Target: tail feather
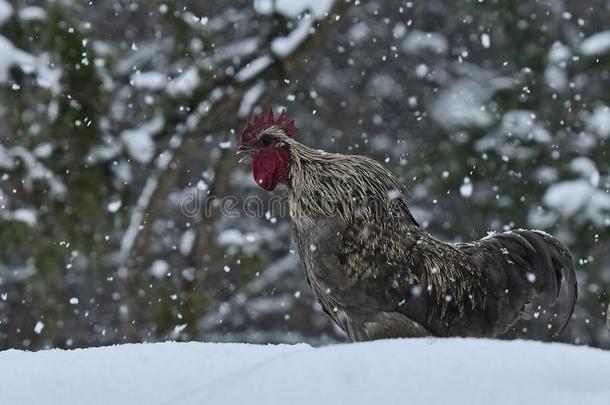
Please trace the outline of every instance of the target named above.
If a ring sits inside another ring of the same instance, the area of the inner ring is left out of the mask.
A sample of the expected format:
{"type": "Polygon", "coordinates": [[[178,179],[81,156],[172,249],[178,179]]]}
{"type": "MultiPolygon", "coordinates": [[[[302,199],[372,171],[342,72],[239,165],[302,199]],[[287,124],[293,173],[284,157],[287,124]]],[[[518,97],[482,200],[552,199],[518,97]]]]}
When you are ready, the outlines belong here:
{"type": "Polygon", "coordinates": [[[543,282],[535,284],[535,288],[540,289],[542,300],[542,304],[551,307],[555,305],[563,289],[567,298],[566,309],[560,313],[559,325],[553,336],[557,336],[564,330],[571,318],[575,305],[577,297],[577,285],[572,257],[568,249],[559,240],[544,232],[540,231],[518,230],[514,232],[530,242],[535,249],[536,255],[540,260],[542,265],[536,275],[537,279],[540,275],[543,282]]]}
{"type": "Polygon", "coordinates": [[[577,286],[571,254],[565,246],[552,236],[540,231],[522,230],[520,229],[496,235],[481,241],[489,255],[485,261],[488,265],[488,279],[491,283],[490,289],[505,290],[507,294],[499,296],[498,306],[498,325],[505,330],[517,320],[530,318],[532,312],[540,309],[548,309],[556,305],[562,291],[567,298],[567,308],[559,313],[559,326],[553,335],[557,335],[564,330],[572,315],[577,297],[577,286]],[[492,255],[498,259],[490,260],[492,255]]]}
{"type": "Polygon", "coordinates": [[[541,294],[550,296],[555,295],[558,288],[554,274],[548,270],[553,269],[549,250],[544,241],[528,232],[518,231],[502,234],[498,236],[502,244],[505,245],[509,256],[514,260],[522,259],[529,265],[519,268],[516,275],[520,279],[529,283],[541,294]],[[517,249],[518,245],[526,249],[517,249]]]}
{"type": "MultiPolygon", "coordinates": [[[[534,231],[544,237],[546,242],[555,248],[552,250],[553,268],[559,281],[563,281],[563,285],[565,285],[566,295],[568,298],[567,309],[564,313],[559,326],[555,333],[555,336],[563,332],[571,318],[574,310],[578,294],[577,283],[572,257],[570,252],[565,245],[555,238],[541,231],[534,231]]],[[[557,291],[557,297],[559,297],[561,284],[560,282],[557,291]]]]}

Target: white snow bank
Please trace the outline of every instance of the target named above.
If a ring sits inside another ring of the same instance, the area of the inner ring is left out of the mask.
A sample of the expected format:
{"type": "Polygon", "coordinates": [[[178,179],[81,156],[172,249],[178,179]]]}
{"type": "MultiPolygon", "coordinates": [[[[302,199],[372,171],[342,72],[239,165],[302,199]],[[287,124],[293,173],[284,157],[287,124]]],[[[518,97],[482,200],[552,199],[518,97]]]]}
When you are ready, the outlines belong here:
{"type": "Polygon", "coordinates": [[[213,405],[234,404],[437,404],[579,404],[606,404],[610,395],[610,352],[584,347],[521,341],[510,342],[468,339],[413,339],[380,341],[313,348],[307,345],[264,345],[197,343],[168,343],[129,345],[68,351],[50,350],[33,353],[11,350],[0,353],[0,397],[3,403],[15,405],[36,404],[57,405],[80,404],[84,401],[89,405],[150,404],[213,405]]]}

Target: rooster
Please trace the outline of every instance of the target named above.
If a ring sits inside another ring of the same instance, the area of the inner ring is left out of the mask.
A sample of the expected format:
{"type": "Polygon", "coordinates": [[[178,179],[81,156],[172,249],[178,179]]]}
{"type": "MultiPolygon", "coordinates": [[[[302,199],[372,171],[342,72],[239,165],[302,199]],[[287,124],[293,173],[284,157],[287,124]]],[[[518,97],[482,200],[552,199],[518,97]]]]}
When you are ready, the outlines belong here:
{"type": "Polygon", "coordinates": [[[448,243],[435,238],[419,225],[409,210],[406,191],[396,176],[378,162],[367,157],[327,153],[305,146],[292,138],[297,129],[293,120],[286,119],[285,111],[276,119],[271,108],[266,117],[255,115],[242,132],[237,153],[250,156],[253,175],[256,183],[265,190],[272,192],[280,182],[288,188],[289,208],[297,249],[305,269],[307,280],[325,312],[346,334],[352,342],[395,337],[450,336],[495,337],[505,334],[518,320],[536,318],[541,314],[551,314],[553,318],[548,325],[549,333],[559,334],[570,320],[576,300],[577,286],[570,252],[560,241],[541,231],[519,229],[492,235],[471,243],[448,243]],[[562,290],[568,302],[564,310],[550,311],[559,301],[562,290]]]}

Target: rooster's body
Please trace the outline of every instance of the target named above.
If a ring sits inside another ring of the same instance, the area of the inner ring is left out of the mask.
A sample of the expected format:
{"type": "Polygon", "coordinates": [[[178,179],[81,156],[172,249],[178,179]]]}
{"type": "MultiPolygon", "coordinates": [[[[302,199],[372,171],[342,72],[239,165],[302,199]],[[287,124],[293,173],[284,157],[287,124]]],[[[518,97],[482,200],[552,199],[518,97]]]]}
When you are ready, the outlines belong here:
{"type": "Polygon", "coordinates": [[[494,235],[472,243],[450,244],[434,238],[418,225],[408,208],[406,193],[396,177],[379,163],[366,157],[330,154],[312,149],[293,140],[284,126],[291,121],[273,121],[270,115],[273,124],[259,130],[253,141],[242,135],[242,142],[249,151],[256,150],[253,163],[255,179],[266,189],[273,188],[279,180],[288,186],[290,209],[296,243],[311,288],[329,317],[354,341],[394,337],[431,336],[462,336],[495,337],[503,334],[519,320],[537,317],[537,313],[550,312],[563,289],[569,301],[566,309],[553,318],[554,332],[560,332],[570,319],[576,297],[576,283],[570,252],[556,239],[541,231],[516,230],[494,235]],[[278,151],[279,161],[273,164],[266,161],[276,155],[264,153],[269,144],[278,151]],[[277,182],[267,176],[268,172],[279,178],[277,182]]]}

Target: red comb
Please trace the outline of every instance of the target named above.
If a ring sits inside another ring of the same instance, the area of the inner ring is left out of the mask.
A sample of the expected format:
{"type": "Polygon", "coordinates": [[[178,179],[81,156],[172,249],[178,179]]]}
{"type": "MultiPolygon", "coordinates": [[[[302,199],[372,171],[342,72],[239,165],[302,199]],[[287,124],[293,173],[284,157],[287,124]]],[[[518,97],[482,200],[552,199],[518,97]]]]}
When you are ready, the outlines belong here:
{"type": "Polygon", "coordinates": [[[247,144],[256,139],[261,131],[272,126],[276,126],[282,129],[290,138],[297,130],[293,119],[286,119],[286,110],[282,110],[280,115],[276,120],[274,117],[273,111],[271,107],[269,107],[266,119],[261,115],[254,115],[251,120],[248,121],[240,137],[240,142],[243,144],[247,144]]]}

